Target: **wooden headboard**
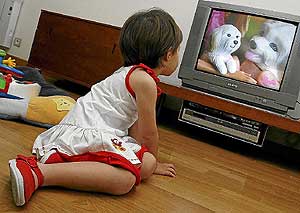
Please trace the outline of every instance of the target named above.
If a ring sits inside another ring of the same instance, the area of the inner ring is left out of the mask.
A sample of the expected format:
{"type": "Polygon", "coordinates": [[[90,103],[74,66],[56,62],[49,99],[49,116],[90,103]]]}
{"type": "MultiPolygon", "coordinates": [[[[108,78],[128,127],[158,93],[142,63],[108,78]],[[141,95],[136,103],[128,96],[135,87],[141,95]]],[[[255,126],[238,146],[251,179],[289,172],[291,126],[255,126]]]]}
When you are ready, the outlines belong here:
{"type": "Polygon", "coordinates": [[[29,65],[40,68],[49,75],[55,75],[88,87],[108,76],[123,64],[118,44],[120,28],[113,26],[55,13],[43,10],[40,16],[38,26],[35,35],[29,59],[29,65]]]}

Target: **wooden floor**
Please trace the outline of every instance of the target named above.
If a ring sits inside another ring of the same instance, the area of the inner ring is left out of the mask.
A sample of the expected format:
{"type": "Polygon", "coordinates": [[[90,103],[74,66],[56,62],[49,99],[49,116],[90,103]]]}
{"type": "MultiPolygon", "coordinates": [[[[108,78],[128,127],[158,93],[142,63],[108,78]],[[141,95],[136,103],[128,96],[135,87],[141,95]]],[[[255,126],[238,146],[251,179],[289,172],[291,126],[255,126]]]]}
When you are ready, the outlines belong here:
{"type": "Polygon", "coordinates": [[[160,125],[159,131],[161,139],[159,153],[161,160],[175,163],[177,170],[177,178],[172,178],[157,176],[153,176],[147,181],[138,186],[125,196],[113,196],[97,193],[80,192],[58,188],[40,188],[33,196],[31,200],[25,207],[19,208],[14,206],[12,199],[8,166],[7,162],[19,153],[29,155],[33,140],[44,129],[12,121],[0,120],[0,190],[0,212],[7,212],[101,212],[219,212],[300,212],[300,177],[299,168],[284,166],[248,154],[242,155],[238,152],[222,148],[210,143],[205,143],[178,133],[165,125],[160,125]]]}

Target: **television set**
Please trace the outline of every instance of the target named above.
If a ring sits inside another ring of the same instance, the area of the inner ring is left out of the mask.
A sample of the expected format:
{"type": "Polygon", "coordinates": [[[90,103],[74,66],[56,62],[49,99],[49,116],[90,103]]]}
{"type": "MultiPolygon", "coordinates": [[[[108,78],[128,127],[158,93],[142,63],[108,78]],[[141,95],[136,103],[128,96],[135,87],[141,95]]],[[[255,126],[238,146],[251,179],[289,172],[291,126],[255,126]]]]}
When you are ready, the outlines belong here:
{"type": "Polygon", "coordinates": [[[188,40],[179,71],[179,76],[182,80],[182,86],[202,91],[219,97],[282,114],[286,114],[290,110],[295,109],[298,97],[300,84],[300,51],[299,47],[300,41],[299,16],[268,10],[224,3],[200,0],[198,3],[188,40]]]}

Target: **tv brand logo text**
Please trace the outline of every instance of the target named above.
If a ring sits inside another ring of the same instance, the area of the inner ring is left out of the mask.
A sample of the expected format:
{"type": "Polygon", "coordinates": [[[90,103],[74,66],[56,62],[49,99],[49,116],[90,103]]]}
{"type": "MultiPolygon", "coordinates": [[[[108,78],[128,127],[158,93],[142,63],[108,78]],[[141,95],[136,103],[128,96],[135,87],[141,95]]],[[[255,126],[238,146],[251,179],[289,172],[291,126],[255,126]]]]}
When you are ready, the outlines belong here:
{"type": "Polygon", "coordinates": [[[227,86],[234,88],[238,88],[238,85],[231,83],[227,83],[227,86]]]}

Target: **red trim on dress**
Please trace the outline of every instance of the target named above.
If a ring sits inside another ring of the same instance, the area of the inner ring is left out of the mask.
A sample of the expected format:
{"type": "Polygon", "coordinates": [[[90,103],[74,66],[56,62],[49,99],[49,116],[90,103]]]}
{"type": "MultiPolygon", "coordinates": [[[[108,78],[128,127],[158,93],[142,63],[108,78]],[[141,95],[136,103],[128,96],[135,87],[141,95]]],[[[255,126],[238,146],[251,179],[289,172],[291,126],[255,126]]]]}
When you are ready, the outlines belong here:
{"type": "Polygon", "coordinates": [[[138,152],[135,153],[138,158],[140,161],[141,162],[143,162],[142,159],[145,152],[149,152],[148,148],[143,144],[142,143],[141,148],[138,152]]]}
{"type": "Polygon", "coordinates": [[[126,76],[125,79],[125,84],[128,91],[135,99],[135,94],[131,87],[129,82],[129,78],[132,73],[137,67],[133,66],[129,71],[126,76]]]}
{"type": "MultiPolygon", "coordinates": [[[[127,74],[125,80],[125,84],[128,91],[135,99],[135,94],[130,85],[129,80],[130,76],[135,69],[140,68],[144,69],[153,79],[156,83],[156,84],[160,82],[160,80],[156,75],[154,71],[149,67],[141,63],[138,65],[136,65],[132,66],[132,67],[127,74]]],[[[157,96],[161,95],[162,91],[161,88],[160,89],[157,85],[157,96]]]]}

